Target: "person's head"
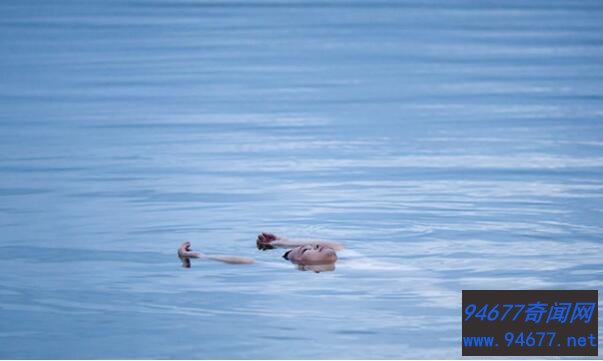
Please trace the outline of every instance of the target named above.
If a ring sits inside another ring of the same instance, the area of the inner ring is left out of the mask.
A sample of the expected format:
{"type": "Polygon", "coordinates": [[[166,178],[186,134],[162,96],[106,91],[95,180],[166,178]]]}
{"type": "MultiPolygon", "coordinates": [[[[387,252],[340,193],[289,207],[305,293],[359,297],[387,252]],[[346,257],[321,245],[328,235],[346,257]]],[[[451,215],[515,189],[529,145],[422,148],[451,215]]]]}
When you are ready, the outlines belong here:
{"type": "Polygon", "coordinates": [[[300,265],[317,265],[334,263],[337,259],[336,253],[333,249],[317,244],[311,244],[309,245],[299,246],[285,253],[282,257],[294,263],[300,265]]]}

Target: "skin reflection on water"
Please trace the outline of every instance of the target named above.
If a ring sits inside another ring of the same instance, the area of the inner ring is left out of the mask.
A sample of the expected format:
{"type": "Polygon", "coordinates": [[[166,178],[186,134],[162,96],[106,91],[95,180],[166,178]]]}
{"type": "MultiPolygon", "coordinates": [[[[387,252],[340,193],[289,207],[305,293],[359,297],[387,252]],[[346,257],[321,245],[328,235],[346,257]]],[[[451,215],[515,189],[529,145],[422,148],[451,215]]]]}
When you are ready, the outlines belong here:
{"type": "Polygon", "coordinates": [[[301,271],[312,271],[316,273],[325,272],[330,272],[335,270],[335,262],[332,263],[319,265],[297,265],[297,269],[301,271]]]}

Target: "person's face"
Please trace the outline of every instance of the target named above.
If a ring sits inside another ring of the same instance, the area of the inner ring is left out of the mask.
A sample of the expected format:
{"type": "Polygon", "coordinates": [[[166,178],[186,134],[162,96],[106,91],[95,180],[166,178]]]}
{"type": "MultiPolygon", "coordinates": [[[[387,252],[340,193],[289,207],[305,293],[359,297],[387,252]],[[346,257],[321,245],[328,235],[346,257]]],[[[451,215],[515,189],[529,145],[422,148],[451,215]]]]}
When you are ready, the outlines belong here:
{"type": "Polygon", "coordinates": [[[317,244],[315,245],[310,245],[300,246],[291,250],[287,255],[287,259],[294,263],[301,265],[316,265],[334,263],[337,259],[336,253],[333,249],[317,244]]]}

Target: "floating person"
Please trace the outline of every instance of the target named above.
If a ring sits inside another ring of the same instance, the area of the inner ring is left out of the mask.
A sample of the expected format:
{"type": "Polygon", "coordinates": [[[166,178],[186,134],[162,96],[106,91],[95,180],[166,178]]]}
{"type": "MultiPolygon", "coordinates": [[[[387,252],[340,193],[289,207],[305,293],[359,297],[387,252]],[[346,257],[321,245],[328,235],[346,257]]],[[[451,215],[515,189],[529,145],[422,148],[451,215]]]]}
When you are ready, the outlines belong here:
{"type": "Polygon", "coordinates": [[[216,255],[206,255],[196,251],[192,251],[191,244],[189,241],[184,241],[178,250],[178,256],[182,262],[182,266],[185,268],[191,268],[191,258],[202,259],[206,259],[213,260],[225,263],[234,264],[251,264],[255,261],[251,258],[238,256],[216,255]]]}
{"type": "MultiPolygon", "coordinates": [[[[336,250],[340,250],[344,248],[342,244],[335,242],[320,240],[292,240],[269,233],[262,233],[258,235],[256,242],[258,249],[263,250],[278,248],[292,248],[283,255],[284,258],[292,263],[297,265],[299,270],[311,270],[315,272],[331,271],[335,269],[335,263],[337,260],[336,250]]],[[[191,268],[191,258],[200,259],[208,259],[231,264],[249,264],[254,263],[253,259],[247,257],[219,255],[206,255],[192,250],[190,241],[184,241],[178,250],[178,255],[184,268],[191,268]]]]}

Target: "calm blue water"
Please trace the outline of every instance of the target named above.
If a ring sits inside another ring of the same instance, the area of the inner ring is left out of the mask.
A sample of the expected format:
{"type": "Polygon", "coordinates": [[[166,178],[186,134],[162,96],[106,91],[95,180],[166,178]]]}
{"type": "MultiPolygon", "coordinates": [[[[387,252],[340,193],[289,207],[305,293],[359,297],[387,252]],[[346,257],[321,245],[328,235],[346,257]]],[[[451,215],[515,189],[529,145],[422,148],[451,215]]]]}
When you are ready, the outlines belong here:
{"type": "Polygon", "coordinates": [[[1,1],[0,15],[0,358],[460,358],[460,289],[603,288],[603,4],[599,1],[376,1],[1,1]],[[346,243],[335,272],[300,272],[280,257],[282,251],[258,252],[253,241],[260,230],[296,237],[317,237],[346,243]],[[174,251],[185,238],[205,252],[255,257],[255,266],[235,266],[199,261],[190,270],[182,269],[174,251]]]}

